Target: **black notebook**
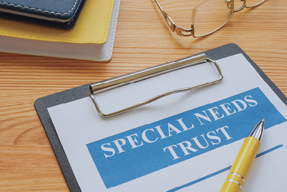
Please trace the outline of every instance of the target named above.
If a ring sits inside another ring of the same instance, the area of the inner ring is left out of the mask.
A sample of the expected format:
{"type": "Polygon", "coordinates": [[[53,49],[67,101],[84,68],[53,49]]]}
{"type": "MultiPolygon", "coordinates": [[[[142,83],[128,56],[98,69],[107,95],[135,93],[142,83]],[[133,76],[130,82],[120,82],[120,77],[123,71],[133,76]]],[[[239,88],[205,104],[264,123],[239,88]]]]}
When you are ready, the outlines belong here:
{"type": "Polygon", "coordinates": [[[68,29],[74,26],[84,4],[85,0],[69,0],[63,1],[47,0],[43,1],[19,0],[6,0],[4,1],[0,1],[0,17],[4,17],[4,18],[28,22],[36,23],[42,25],[47,25],[60,28],[64,28],[68,29]]]}

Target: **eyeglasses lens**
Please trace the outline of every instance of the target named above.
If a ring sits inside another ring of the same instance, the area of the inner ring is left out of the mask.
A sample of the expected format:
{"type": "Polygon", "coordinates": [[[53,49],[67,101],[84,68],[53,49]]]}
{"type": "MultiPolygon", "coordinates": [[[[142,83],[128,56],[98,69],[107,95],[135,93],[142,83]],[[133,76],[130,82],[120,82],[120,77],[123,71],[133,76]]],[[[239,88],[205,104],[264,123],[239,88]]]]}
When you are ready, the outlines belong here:
{"type": "Polygon", "coordinates": [[[230,18],[233,12],[233,6],[234,6],[231,0],[205,0],[194,8],[193,11],[194,36],[199,37],[208,34],[215,31],[223,26],[230,18]]]}

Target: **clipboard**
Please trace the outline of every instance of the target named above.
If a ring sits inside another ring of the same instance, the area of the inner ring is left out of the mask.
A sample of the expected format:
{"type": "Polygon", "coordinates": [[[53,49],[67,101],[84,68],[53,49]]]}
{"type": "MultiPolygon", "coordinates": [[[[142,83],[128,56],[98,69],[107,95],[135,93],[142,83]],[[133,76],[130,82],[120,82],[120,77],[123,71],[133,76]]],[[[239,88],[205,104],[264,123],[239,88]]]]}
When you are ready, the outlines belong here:
{"type": "MultiPolygon", "coordinates": [[[[61,92],[50,95],[37,99],[34,104],[36,110],[42,123],[48,137],[57,159],[69,188],[72,191],[81,191],[81,190],[74,174],[68,160],[66,155],[53,124],[50,116],[47,109],[54,106],[65,103],[84,98],[89,96],[89,92],[91,84],[81,86],[61,92]]],[[[283,102],[287,106],[287,99],[283,93],[279,89],[266,75],[247,55],[240,47],[235,44],[228,44],[220,47],[209,50],[205,52],[206,56],[215,60],[216,60],[230,56],[240,53],[242,53],[244,56],[251,64],[261,77],[283,102]]]]}

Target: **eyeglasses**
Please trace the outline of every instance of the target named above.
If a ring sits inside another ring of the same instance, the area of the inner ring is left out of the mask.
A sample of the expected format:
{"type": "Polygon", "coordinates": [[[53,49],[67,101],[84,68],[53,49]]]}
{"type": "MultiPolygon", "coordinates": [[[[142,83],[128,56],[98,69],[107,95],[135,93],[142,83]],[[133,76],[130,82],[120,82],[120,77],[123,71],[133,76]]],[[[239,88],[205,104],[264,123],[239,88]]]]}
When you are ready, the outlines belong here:
{"type": "Polygon", "coordinates": [[[230,20],[233,15],[233,13],[241,10],[246,7],[247,8],[252,8],[262,4],[266,0],[206,0],[200,3],[193,8],[191,18],[191,29],[186,29],[182,27],[175,24],[171,18],[163,9],[159,3],[158,0],[154,0],[158,7],[162,13],[169,27],[172,31],[177,33],[177,35],[184,36],[202,37],[210,34],[218,30],[226,24],[230,20]]]}

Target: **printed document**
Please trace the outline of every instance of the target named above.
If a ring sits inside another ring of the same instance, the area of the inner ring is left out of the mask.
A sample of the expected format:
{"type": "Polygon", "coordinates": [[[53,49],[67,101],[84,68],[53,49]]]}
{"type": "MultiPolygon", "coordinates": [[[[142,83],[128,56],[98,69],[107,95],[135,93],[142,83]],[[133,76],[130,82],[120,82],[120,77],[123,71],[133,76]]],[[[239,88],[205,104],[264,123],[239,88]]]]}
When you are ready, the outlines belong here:
{"type": "MultiPolygon", "coordinates": [[[[241,53],[217,61],[222,71],[224,77],[221,83],[191,91],[173,94],[131,111],[107,118],[100,117],[90,97],[48,108],[49,113],[66,155],[82,192],[124,192],[133,191],[142,192],[177,191],[216,192],[220,190],[244,140],[259,121],[265,118],[265,128],[260,149],[243,188],[242,192],[260,192],[281,191],[287,188],[286,180],[287,176],[287,121],[287,107],[241,53]]],[[[185,87],[216,79],[218,75],[212,64],[206,63],[206,65],[199,65],[186,68],[106,92],[98,96],[99,103],[104,111],[113,111],[134,103],[138,102],[179,86],[185,87]]]]}

